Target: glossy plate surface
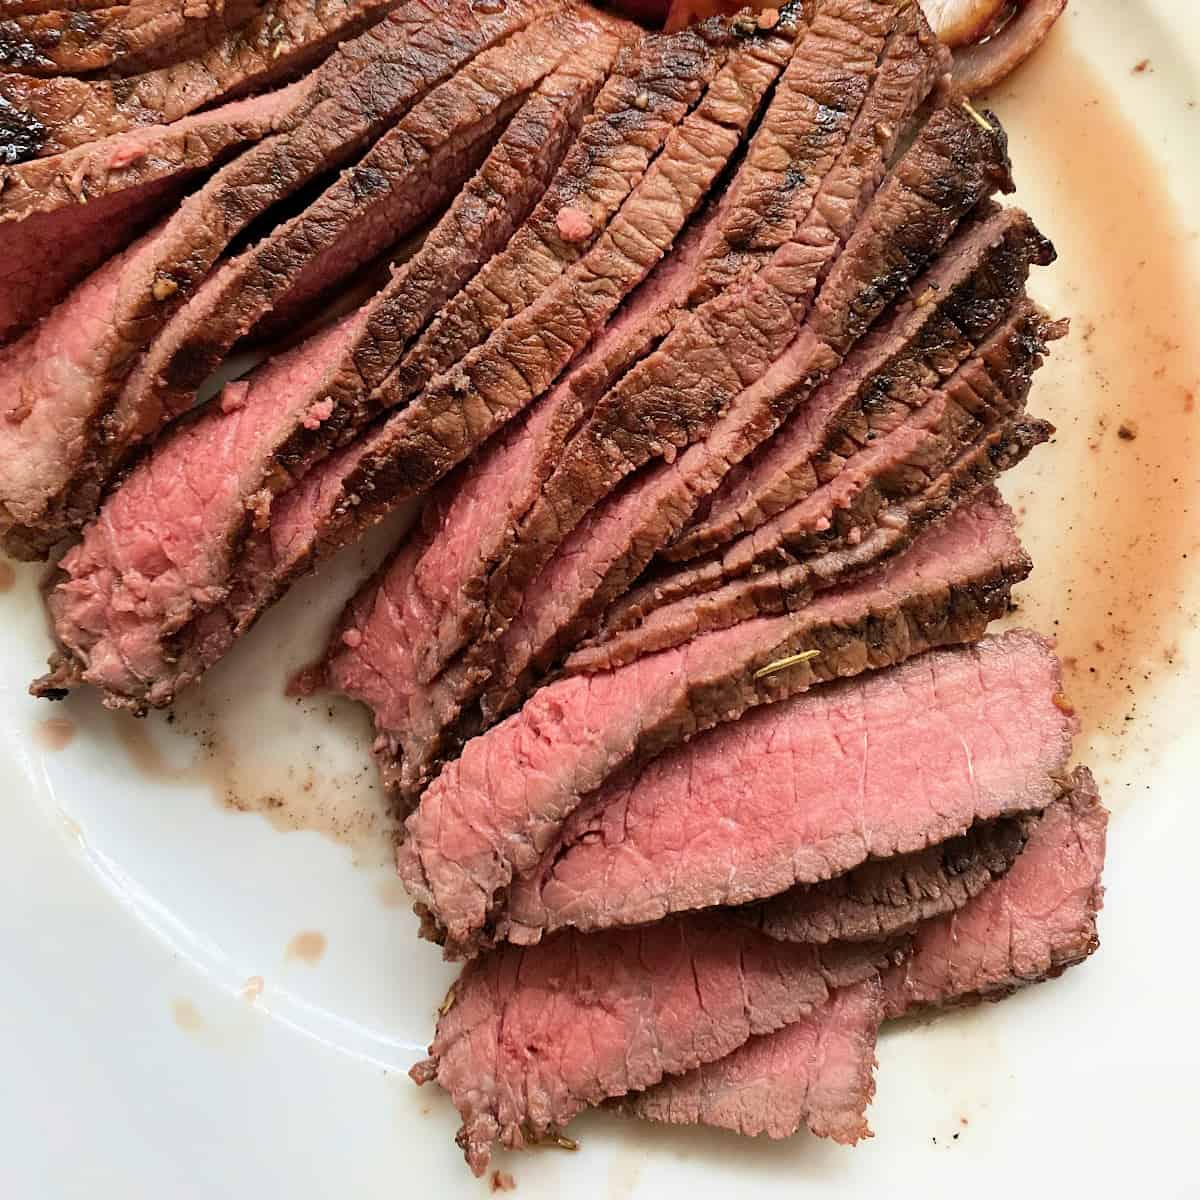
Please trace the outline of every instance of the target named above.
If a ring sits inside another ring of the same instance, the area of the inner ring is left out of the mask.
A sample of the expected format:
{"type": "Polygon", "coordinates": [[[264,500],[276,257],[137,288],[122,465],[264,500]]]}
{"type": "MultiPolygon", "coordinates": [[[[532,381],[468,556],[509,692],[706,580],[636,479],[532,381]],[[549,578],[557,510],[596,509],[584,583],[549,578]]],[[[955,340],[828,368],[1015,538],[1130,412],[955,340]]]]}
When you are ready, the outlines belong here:
{"type": "MultiPolygon", "coordinates": [[[[582,1150],[497,1156],[522,1197],[792,1197],[836,1189],[899,1198],[967,1189],[974,1198],[1033,1192],[1194,1196],[1200,1050],[1193,1031],[1198,985],[1191,883],[1200,846],[1200,731],[1200,478],[1196,392],[1200,382],[1200,14],[1180,0],[1075,3],[1036,59],[989,98],[1010,131],[1019,198],[1060,248],[1059,265],[1036,276],[1034,293],[1074,327],[1038,379],[1030,409],[1056,422],[1060,435],[1006,482],[1037,565],[1014,620],[1057,634],[1084,727],[1077,754],[1094,768],[1113,813],[1101,953],[1065,978],[997,1005],[887,1032],[882,1039],[872,1141],[850,1151],[802,1135],[780,1145],[707,1132],[648,1128],[591,1113],[572,1126],[582,1150]]],[[[404,1074],[431,1036],[434,1011],[453,973],[424,942],[388,867],[387,832],[367,755],[368,719],[350,705],[287,701],[283,681],[310,657],[366,560],[357,550],[292,594],[174,715],[138,723],[106,713],[87,695],[50,709],[24,695],[48,648],[34,570],[0,568],[0,1058],[0,1194],[16,1198],[284,1196],[301,1199],[487,1195],[454,1148],[455,1113],[436,1089],[417,1090],[404,1074]]]]}

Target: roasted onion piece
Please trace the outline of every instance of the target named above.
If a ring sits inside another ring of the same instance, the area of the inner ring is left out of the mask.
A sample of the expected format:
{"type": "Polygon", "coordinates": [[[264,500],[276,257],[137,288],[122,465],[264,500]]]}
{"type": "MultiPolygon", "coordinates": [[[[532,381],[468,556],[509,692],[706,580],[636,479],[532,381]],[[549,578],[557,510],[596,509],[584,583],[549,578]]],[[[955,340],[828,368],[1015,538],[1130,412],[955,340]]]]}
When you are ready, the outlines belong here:
{"type": "Polygon", "coordinates": [[[1003,79],[1025,60],[1041,43],[1066,6],[1067,0],[1025,0],[1006,23],[992,36],[982,42],[955,50],[953,71],[955,80],[966,94],[971,95],[987,90],[1003,79]]]}
{"type": "Polygon", "coordinates": [[[953,48],[969,45],[992,34],[1014,7],[1012,0],[919,0],[930,26],[944,44],[953,48]]]}

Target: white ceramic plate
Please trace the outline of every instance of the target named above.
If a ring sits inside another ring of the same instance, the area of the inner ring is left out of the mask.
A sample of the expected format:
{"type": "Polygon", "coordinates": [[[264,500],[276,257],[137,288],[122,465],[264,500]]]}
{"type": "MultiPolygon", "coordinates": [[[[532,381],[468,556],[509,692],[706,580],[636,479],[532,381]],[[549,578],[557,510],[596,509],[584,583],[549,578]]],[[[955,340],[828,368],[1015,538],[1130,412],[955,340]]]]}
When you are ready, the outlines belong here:
{"type": "MultiPolygon", "coordinates": [[[[1065,978],[1002,1003],[883,1036],[872,1142],[850,1151],[807,1137],[761,1145],[702,1130],[659,1130],[592,1113],[572,1125],[582,1149],[498,1156],[523,1197],[790,1196],[837,1188],[897,1197],[967,1190],[978,1198],[1060,1187],[1097,1194],[1197,1195],[1193,1152],[1200,1056],[1192,1026],[1198,975],[1190,884],[1200,838],[1197,662],[1200,658],[1197,428],[1200,169],[1200,16],[1182,0],[1079,0],[1035,60],[991,98],[1010,130],[1020,198],[1059,246],[1061,263],[1035,277],[1036,295],[1074,321],[1074,334],[1038,379],[1031,408],[1059,424],[1059,438],[1006,482],[1038,565],[1016,618],[1057,633],[1084,726],[1077,753],[1095,769],[1113,814],[1101,953],[1065,978]]],[[[117,719],[84,695],[53,709],[24,695],[49,648],[32,570],[19,569],[0,605],[0,1195],[16,1198],[289,1196],[293,1198],[486,1195],[451,1143],[457,1120],[445,1096],[407,1081],[452,972],[424,942],[388,868],[387,836],[367,754],[367,717],[349,705],[286,701],[282,682],[311,655],[365,560],[358,551],[295,591],[168,721],[117,719]]]]}

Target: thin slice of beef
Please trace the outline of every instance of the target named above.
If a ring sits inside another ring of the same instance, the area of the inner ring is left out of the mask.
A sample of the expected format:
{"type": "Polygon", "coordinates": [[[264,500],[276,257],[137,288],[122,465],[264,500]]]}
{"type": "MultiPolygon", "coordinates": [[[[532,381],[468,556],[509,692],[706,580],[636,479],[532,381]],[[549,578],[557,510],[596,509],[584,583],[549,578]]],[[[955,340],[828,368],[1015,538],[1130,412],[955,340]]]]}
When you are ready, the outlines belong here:
{"type": "Polygon", "coordinates": [[[774,1034],[751,1040],[725,1059],[670,1079],[618,1103],[621,1110],[650,1120],[708,1124],[745,1133],[783,1136],[803,1123],[819,1135],[837,1138],[839,1130],[864,1136],[863,1111],[871,1096],[875,1028],[884,1016],[902,1016],[912,1008],[940,1007],[983,999],[998,1000],[1017,988],[1052,977],[1089,956],[1097,948],[1096,915],[1100,907],[1107,815],[1099,803],[1090,771],[1078,768],[1066,798],[1052,804],[1042,816],[1023,818],[1029,841],[1011,869],[958,912],[926,923],[919,931],[912,951],[884,973],[877,1006],[861,994],[881,986],[873,979],[835,993],[823,1008],[774,1034]],[[838,1005],[852,1012],[838,1016],[838,1005]]]}
{"type": "Polygon", "coordinates": [[[875,1044],[884,1013],[882,988],[877,977],[837,990],[810,1014],[772,1034],[753,1037],[727,1057],[676,1076],[618,1102],[616,1107],[627,1115],[654,1122],[683,1125],[701,1124],[750,1136],[789,1137],[802,1127],[841,1144],[854,1144],[871,1134],[864,1114],[874,1094],[875,1044]]]}
{"type": "Polygon", "coordinates": [[[855,117],[844,153],[854,165],[847,171],[840,156],[794,239],[781,247],[755,276],[681,318],[656,350],[631,369],[596,406],[559,461],[524,520],[514,548],[490,582],[497,624],[503,628],[543,566],[585,515],[628,476],[651,459],[669,458],[707,435],[720,416],[726,427],[719,438],[723,471],[703,455],[707,470],[689,460],[687,473],[714,475],[710,489],[730,466],[772,432],[787,412],[844,353],[843,341],[862,332],[950,234],[957,219],[1008,174],[1001,137],[989,138],[955,106],[935,113],[872,202],[860,229],[850,234],[852,223],[873,193],[895,135],[882,142],[875,128],[893,121],[899,130],[926,95],[943,60],[927,55],[923,70],[912,70],[918,42],[914,34],[897,53],[892,74],[885,54],[877,89],[871,89],[855,117]],[[820,296],[834,295],[836,303],[817,301],[812,321],[796,332],[828,271],[820,296]],[[854,316],[843,333],[832,331],[832,313],[840,307],[854,316]],[[849,206],[821,203],[827,189],[841,201],[850,192],[849,206]],[[904,76],[905,88],[894,86],[893,72],[904,76]],[[906,246],[904,266],[891,261],[906,246]],[[880,245],[893,247],[879,259],[880,245]]]}
{"type": "Polygon", "coordinates": [[[685,643],[699,633],[725,629],[751,616],[797,610],[827,589],[854,580],[909,547],[925,530],[952,515],[960,505],[975,503],[978,496],[994,496],[991,486],[1000,474],[1021,462],[1031,450],[1053,437],[1054,427],[1041,419],[1018,418],[1003,425],[974,446],[918,496],[868,516],[863,526],[849,525],[843,546],[828,546],[798,564],[766,570],[706,591],[696,589],[696,579],[687,576],[688,594],[673,603],[659,604],[653,588],[637,592],[631,603],[616,607],[612,626],[606,622],[597,636],[569,655],[564,668],[568,673],[601,669],[632,662],[639,657],[685,643]]]}
{"type": "Polygon", "coordinates": [[[888,1017],[900,1016],[914,1009],[1002,998],[1023,985],[1055,977],[1090,956],[1099,945],[1095,920],[1104,895],[1100,880],[1104,862],[1108,814],[1100,802],[1091,771],[1081,766],[1072,773],[1067,795],[1049,807],[1030,832],[1025,849],[1007,874],[960,911],[927,923],[916,932],[912,952],[903,963],[883,973],[888,1017]]]}
{"type": "Polygon", "coordinates": [[[125,388],[116,419],[119,428],[127,419],[140,424],[148,407],[171,413],[182,409],[238,340],[251,332],[266,312],[322,295],[446,207],[482,160],[509,116],[541,79],[567,57],[585,56],[604,28],[603,17],[592,21],[583,9],[568,6],[514,34],[501,45],[485,50],[417,104],[354,165],[297,215],[215,272],[161,332],[125,388]]]}
{"type": "Polygon", "coordinates": [[[1031,817],[1008,817],[975,825],[965,834],[920,851],[867,862],[846,874],[812,885],[798,886],[762,904],[748,906],[734,912],[772,937],[782,940],[819,943],[868,941],[912,932],[922,923],[963,908],[1010,869],[1026,845],[1031,817]]]}
{"type": "Polygon", "coordinates": [[[10,14],[0,9],[0,65],[30,75],[77,75],[103,71],[113,75],[132,75],[201,55],[253,17],[267,0],[137,0],[127,4],[79,10],[61,9],[32,14],[10,14]]]}
{"type": "Polygon", "coordinates": [[[68,290],[150,224],[151,218],[168,207],[197,175],[272,132],[279,120],[295,109],[311,85],[300,82],[264,95],[230,103],[167,126],[151,126],[113,136],[55,156],[0,169],[0,236],[4,237],[5,255],[0,267],[0,341],[44,315],[68,290]]]}
{"type": "MultiPolygon", "coordinates": [[[[842,456],[843,470],[804,502],[733,546],[717,566],[708,562],[646,585],[627,604],[663,603],[666,595],[688,595],[687,581],[694,581],[693,590],[708,590],[753,571],[803,557],[799,550],[835,549],[839,537],[857,545],[889,504],[928,487],[956,458],[962,448],[1023,405],[1048,335],[1058,330],[1032,305],[1019,305],[1013,316],[935,393],[919,391],[906,399],[920,410],[887,436],[871,441],[876,431],[865,430],[860,454],[842,456]]],[[[742,438],[744,409],[738,408],[719,418],[707,440],[690,447],[677,461],[654,467],[592,511],[564,542],[496,646],[494,669],[483,700],[484,718],[489,721],[513,707],[559,658],[589,632],[609,605],[628,590],[660,548],[677,534],[735,452],[727,449],[742,438]]],[[[781,364],[791,364],[791,350],[760,381],[767,388],[781,364]]],[[[882,429],[887,427],[877,410],[871,420],[882,429]]]]}
{"type": "Polygon", "coordinates": [[[550,175],[616,52],[611,38],[594,61],[582,55],[579,65],[554,73],[515,116],[482,167],[416,253],[366,307],[267,365],[245,382],[228,386],[217,403],[166,438],[106,503],[99,520],[60,564],[66,578],[49,599],[64,649],[71,651],[54,682],[75,682],[82,667],[95,673],[87,676],[129,704],[164,702],[163,691],[203,669],[212,631],[197,642],[194,660],[182,655],[178,636],[205,609],[228,598],[229,569],[249,523],[269,510],[271,486],[278,486],[283,448],[300,435],[327,436],[350,419],[333,404],[352,406],[360,388],[380,370],[376,319],[383,303],[394,307],[397,321],[418,319],[453,285],[453,274],[469,272],[518,222],[550,175]],[[204,496],[204,522],[190,520],[197,496],[204,496]],[[145,505],[155,496],[157,520],[149,520],[145,505]],[[161,555],[147,551],[151,536],[165,549],[161,555]],[[179,539],[188,536],[186,564],[179,539]],[[133,528],[141,530],[141,539],[128,538],[133,528]]]}
{"type": "Polygon", "coordinates": [[[870,978],[888,951],[878,946],[823,948],[777,942],[719,915],[705,915],[634,930],[579,936],[568,932],[533,948],[506,948],[468,965],[443,1007],[429,1057],[410,1071],[419,1084],[437,1079],[464,1119],[457,1138],[474,1173],[483,1174],[494,1142],[519,1149],[559,1130],[586,1107],[651,1086],[663,1078],[723,1058],[748,1041],[809,1016],[828,1001],[831,991],[870,978]]]}
{"type": "Polygon", "coordinates": [[[664,554],[673,559],[692,558],[753,529],[813,488],[811,464],[834,427],[856,411],[868,412],[889,398],[905,398],[917,389],[932,386],[952,373],[1022,290],[1032,265],[1050,265],[1055,251],[1020,209],[985,210],[953,238],[935,265],[913,285],[911,298],[903,298],[886,322],[866,336],[809,403],[797,409],[776,435],[725,479],[698,522],[664,554]]]}
{"type": "MultiPolygon", "coordinates": [[[[398,850],[398,869],[410,893],[446,938],[448,954],[472,953],[489,938],[489,927],[513,881],[539,869],[543,854],[585,798],[621,769],[632,770],[702,731],[737,718],[757,705],[795,695],[818,683],[895,663],[931,648],[974,640],[1006,609],[1011,585],[1028,573],[1029,563],[1012,530],[1012,516],[998,500],[957,513],[873,577],[821,597],[800,613],[749,620],[617,670],[572,676],[541,689],[513,716],[466,744],[460,757],[443,768],[406,824],[408,839],[398,850]]],[[[386,659],[369,657],[375,647],[365,638],[333,659],[330,674],[341,691],[355,696],[362,673],[386,671],[386,659]]],[[[427,753],[403,713],[376,711],[377,726],[397,748],[419,760],[427,753]]]]}
{"type": "Polygon", "coordinates": [[[382,569],[373,587],[385,590],[396,623],[394,655],[412,652],[414,662],[402,674],[414,677],[418,685],[432,683],[451,660],[480,633],[486,610],[486,580],[509,544],[513,529],[573,430],[607,383],[658,334],[666,331],[659,318],[684,297],[705,224],[703,219],[638,289],[557,384],[485,446],[479,456],[440,484],[423,511],[420,547],[406,546],[382,569]]]}
{"type": "MultiPolygon", "coordinates": [[[[41,79],[12,73],[0,77],[0,161],[13,163],[54,154],[129,129],[173,121],[221,101],[261,90],[313,66],[337,49],[338,44],[380,21],[397,5],[397,0],[270,0],[250,23],[232,32],[201,56],[122,80],[41,79]]],[[[429,6],[427,19],[436,20],[437,5],[429,6]]]]}
{"type": "Polygon", "coordinates": [[[1012,633],[965,648],[937,650],[860,680],[844,681],[753,711],[657,758],[644,768],[614,774],[564,821],[532,870],[522,870],[490,917],[494,937],[529,942],[564,925],[586,930],[656,920],[670,912],[763,900],[794,887],[839,877],[869,860],[913,853],[962,835],[978,822],[1042,808],[1056,796],[1077,723],[1058,706],[1062,684],[1060,666],[1047,644],[1032,634],[1012,633]]]}
{"type": "MultiPolygon", "coordinates": [[[[673,325],[673,314],[694,287],[694,276],[720,252],[725,231],[741,227],[752,192],[759,191],[782,153],[791,154],[792,180],[785,203],[776,202],[768,219],[779,226],[810,208],[817,186],[833,166],[876,64],[874,42],[856,57],[845,54],[847,14],[873,30],[880,45],[893,15],[887,6],[856,4],[845,14],[837,3],[818,7],[780,79],[743,163],[725,194],[651,282],[644,286],[570,375],[538,403],[529,418],[533,437],[514,429],[458,487],[444,488],[429,532],[430,554],[419,563],[421,619],[438,629],[436,639],[418,648],[421,681],[428,682],[480,631],[485,614],[489,578],[508,550],[520,521],[562,453],[564,443],[609,385],[650,350],[673,325]],[[454,548],[475,534],[463,522],[488,522],[476,556],[464,560],[454,548]]],[[[458,299],[465,312],[451,315],[446,324],[473,336],[511,306],[481,275],[458,299]]],[[[517,303],[525,301],[527,288],[517,288],[517,303]]]]}
{"type": "MultiPolygon", "coordinates": [[[[860,413],[862,428],[851,435],[827,433],[827,446],[810,459],[811,492],[717,555],[667,571],[659,571],[623,597],[606,616],[601,637],[636,627],[650,612],[767,569],[785,567],[849,547],[857,547],[879,530],[915,532],[898,518],[907,501],[941,486],[943,475],[1021,412],[1048,340],[1062,331],[1029,301],[1018,301],[1009,317],[940,387],[912,389],[891,411],[878,401],[860,413]]],[[[946,500],[960,500],[985,482],[972,474],[973,488],[959,470],[953,492],[942,492],[946,500]]],[[[599,586],[583,610],[586,617],[625,586],[599,586]]],[[[1021,440],[1021,453],[996,460],[996,468],[1012,466],[1034,443],[1021,440]]],[[[635,497],[622,497],[619,506],[637,510],[635,497]]],[[[625,569],[617,582],[627,586],[633,576],[625,569]]],[[[867,561],[860,552],[848,561],[860,566],[867,561]]],[[[631,544],[654,542],[643,532],[631,544]]],[[[543,662],[549,657],[542,645],[534,645],[543,662]]],[[[838,577],[823,569],[819,581],[838,577]]],[[[524,662],[539,660],[526,654],[524,662]]],[[[519,661],[510,653],[506,662],[519,661]]]]}
{"type": "Polygon", "coordinates": [[[388,19],[391,41],[378,38],[377,57],[290,132],[264,139],[218,172],[164,223],[90,277],[27,336],[2,353],[0,378],[9,382],[0,437],[4,467],[0,477],[0,542],[17,557],[39,557],[94,513],[102,490],[133,443],[161,426],[162,413],[123,414],[120,423],[109,420],[138,353],[201,283],[232,238],[294,190],[345,162],[453,71],[556,5],[548,0],[511,0],[499,14],[476,15],[465,0],[411,0],[404,21],[388,19]],[[441,12],[442,20],[430,20],[430,6],[441,12]]]}
{"type": "Polygon", "coordinates": [[[542,202],[509,243],[444,308],[400,362],[388,383],[394,403],[405,402],[483,343],[507,321],[525,309],[593,247],[650,162],[660,152],[665,136],[695,104],[723,60],[724,49],[704,40],[698,44],[650,34],[628,50],[615,75],[597,101],[595,113],[542,202]]]}
{"type": "MultiPolygon", "coordinates": [[[[224,542],[188,566],[213,580],[211,586],[141,607],[130,630],[125,617],[105,623],[89,598],[112,591],[114,540],[108,531],[97,535],[97,557],[71,557],[67,569],[90,577],[63,592],[59,633],[65,649],[53,674],[35,687],[51,694],[84,678],[107,688],[110,704],[139,706],[168,703],[178,689],[209,666],[298,575],[406,496],[429,485],[550,384],[572,356],[671,247],[673,239],[720,172],[790,46],[791,32],[780,27],[739,47],[727,67],[712,76],[731,37],[727,27],[716,22],[699,36],[691,31],[671,39],[676,51],[661,58],[686,71],[698,93],[707,74],[714,83],[694,111],[685,115],[594,247],[526,310],[511,319],[449,375],[443,376],[408,408],[315,468],[272,503],[241,473],[229,476],[223,493],[257,505],[260,520],[242,548],[231,579],[224,542]],[[170,647],[155,667],[144,657],[133,674],[110,651],[127,634],[143,646],[170,647]]],[[[295,363],[259,384],[278,394],[307,398],[322,366],[354,332],[353,317],[311,344],[295,363]]],[[[227,396],[226,407],[254,409],[253,418],[234,417],[225,425],[245,455],[237,429],[254,429],[256,442],[278,417],[237,389],[227,396]]],[[[324,395],[303,410],[318,426],[328,413],[324,395]]],[[[190,513],[168,515],[168,522],[190,519],[190,513]]],[[[204,435],[218,437],[219,420],[204,435]]]]}
{"type": "Polygon", "coordinates": [[[702,253],[703,263],[690,295],[693,305],[708,299],[760,268],[778,248],[792,240],[817,200],[830,223],[843,227],[862,190],[853,176],[866,162],[877,183],[882,158],[871,144],[886,152],[902,121],[890,112],[891,127],[874,130],[862,122],[855,155],[843,155],[838,176],[823,186],[851,122],[862,109],[868,90],[874,88],[881,108],[910,90],[917,77],[949,71],[949,56],[928,27],[918,6],[908,6],[896,14],[889,5],[825,5],[817,11],[813,33],[833,25],[833,37],[812,39],[780,79],[771,107],[747,149],[744,161],[726,193],[722,220],[711,229],[702,253]],[[886,41],[872,72],[846,78],[846,88],[813,88],[812,80],[849,67],[857,55],[844,53],[847,27],[868,33],[869,42],[855,49],[869,51],[876,35],[885,33],[886,41]],[[820,60],[832,48],[828,62],[820,60]]]}

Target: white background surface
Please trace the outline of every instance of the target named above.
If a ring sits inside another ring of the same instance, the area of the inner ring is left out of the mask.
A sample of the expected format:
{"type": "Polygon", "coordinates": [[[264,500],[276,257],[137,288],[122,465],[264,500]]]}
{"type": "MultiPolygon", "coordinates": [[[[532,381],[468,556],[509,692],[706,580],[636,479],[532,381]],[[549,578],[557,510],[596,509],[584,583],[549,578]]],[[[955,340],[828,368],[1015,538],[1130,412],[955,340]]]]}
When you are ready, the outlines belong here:
{"type": "MultiPolygon", "coordinates": [[[[1200,17],[1186,0],[1077,0],[1039,57],[991,101],[1009,126],[1020,200],[1058,244],[1063,259],[1033,285],[1039,298],[1076,321],[1072,339],[1039,377],[1030,409],[1052,416],[1061,432],[1005,489],[1026,510],[1024,532],[1038,564],[1018,617],[1059,633],[1085,726],[1078,753],[1094,767],[1113,812],[1101,953],[1062,980],[987,1008],[885,1033],[871,1142],[850,1151],[803,1136],[775,1145],[699,1130],[662,1130],[590,1113],[571,1126],[582,1150],[497,1156],[523,1197],[799,1196],[840,1189],[892,1197],[1069,1192],[1200,1196],[1193,1145],[1200,1120],[1192,873],[1200,840],[1197,570],[1197,436],[1200,414],[1186,409],[1200,363],[1184,336],[1199,322],[1200,17]],[[1135,421],[1135,443],[1114,437],[1121,420],[1135,421]]],[[[24,695],[48,648],[32,569],[0,601],[0,1197],[295,1197],[486,1196],[451,1142],[458,1119],[436,1088],[415,1089],[404,1073],[431,1036],[434,1011],[453,973],[424,942],[391,877],[367,753],[367,718],[348,706],[298,705],[281,697],[282,680],[311,654],[363,561],[357,552],[283,603],[179,711],[174,728],[157,718],[133,729],[82,695],[51,711],[24,695]],[[298,932],[320,932],[328,947],[314,964],[286,952],[298,932]],[[49,715],[70,722],[70,745],[52,752],[39,725],[49,715]],[[311,829],[282,832],[285,824],[350,826],[339,840],[311,829]],[[253,976],[264,981],[257,1001],[241,995],[253,976]]]]}

